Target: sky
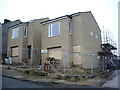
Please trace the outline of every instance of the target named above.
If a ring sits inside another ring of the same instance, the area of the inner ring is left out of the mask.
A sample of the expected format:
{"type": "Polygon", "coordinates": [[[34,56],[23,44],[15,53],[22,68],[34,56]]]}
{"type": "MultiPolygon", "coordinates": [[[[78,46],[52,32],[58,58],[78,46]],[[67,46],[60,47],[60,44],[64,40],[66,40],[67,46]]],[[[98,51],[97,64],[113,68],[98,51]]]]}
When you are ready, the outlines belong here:
{"type": "Polygon", "coordinates": [[[98,24],[102,31],[103,29],[103,25],[105,30],[109,30],[113,35],[113,37],[117,44],[118,38],[118,3],[120,0],[0,0],[0,23],[3,23],[4,21],[4,19],[8,19],[12,21],[19,19],[24,22],[34,19],[38,19],[48,17],[51,19],[66,15],[72,14],[74,13],[88,11],[92,11],[92,13],[94,16],[98,24]]]}

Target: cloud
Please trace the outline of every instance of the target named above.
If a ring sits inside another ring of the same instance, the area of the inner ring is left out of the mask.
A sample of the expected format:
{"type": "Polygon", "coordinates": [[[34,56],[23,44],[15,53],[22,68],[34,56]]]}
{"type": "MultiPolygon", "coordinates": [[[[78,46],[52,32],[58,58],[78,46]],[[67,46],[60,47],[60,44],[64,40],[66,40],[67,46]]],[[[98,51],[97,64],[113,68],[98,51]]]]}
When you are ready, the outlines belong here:
{"type": "Polygon", "coordinates": [[[118,19],[117,14],[118,16],[117,9],[117,4],[119,0],[0,0],[0,8],[1,14],[0,22],[3,22],[3,19],[7,18],[8,19],[12,20],[21,19],[23,21],[27,21],[33,19],[41,18],[46,17],[54,18],[68,14],[70,14],[83,11],[92,11],[92,12],[100,27],[103,26],[103,25],[113,33],[116,40],[117,40],[117,21],[118,19]]]}

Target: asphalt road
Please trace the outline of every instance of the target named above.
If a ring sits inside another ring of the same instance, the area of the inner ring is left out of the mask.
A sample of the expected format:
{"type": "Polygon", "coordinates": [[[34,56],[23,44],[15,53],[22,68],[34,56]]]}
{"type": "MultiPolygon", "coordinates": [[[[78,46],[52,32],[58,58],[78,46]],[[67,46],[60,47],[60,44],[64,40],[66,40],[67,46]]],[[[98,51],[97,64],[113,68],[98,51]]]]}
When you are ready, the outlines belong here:
{"type": "Polygon", "coordinates": [[[47,87],[40,85],[35,84],[31,82],[24,81],[10,78],[2,76],[2,88],[47,88],[47,87]]]}

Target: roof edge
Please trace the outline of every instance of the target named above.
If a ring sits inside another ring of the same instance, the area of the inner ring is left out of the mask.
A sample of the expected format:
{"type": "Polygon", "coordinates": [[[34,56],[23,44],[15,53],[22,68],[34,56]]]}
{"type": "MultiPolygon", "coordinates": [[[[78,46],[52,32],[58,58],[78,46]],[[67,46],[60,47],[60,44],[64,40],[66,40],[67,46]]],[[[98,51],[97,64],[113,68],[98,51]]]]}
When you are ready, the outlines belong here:
{"type": "Polygon", "coordinates": [[[40,20],[49,19],[49,17],[46,17],[46,18],[34,19],[27,21],[28,22],[35,22],[33,21],[40,20]]]}
{"type": "Polygon", "coordinates": [[[23,24],[23,22],[20,23],[15,25],[14,25],[10,27],[9,28],[9,29],[15,27],[19,26],[23,24]]]}
{"type": "MultiPolygon", "coordinates": [[[[49,19],[47,16],[46,18],[34,19],[31,20],[26,22],[22,22],[18,24],[14,25],[8,28],[13,28],[17,27],[26,23],[33,22],[37,20],[40,20],[49,19]]],[[[18,18],[18,20],[19,20],[19,19],[18,18]]]]}
{"type": "Polygon", "coordinates": [[[56,18],[42,22],[39,24],[44,24],[42,25],[52,22],[63,19],[67,18],[71,18],[71,17],[80,15],[82,13],[90,13],[92,11],[86,11],[84,12],[80,12],[69,15],[67,15],[56,18]]]}

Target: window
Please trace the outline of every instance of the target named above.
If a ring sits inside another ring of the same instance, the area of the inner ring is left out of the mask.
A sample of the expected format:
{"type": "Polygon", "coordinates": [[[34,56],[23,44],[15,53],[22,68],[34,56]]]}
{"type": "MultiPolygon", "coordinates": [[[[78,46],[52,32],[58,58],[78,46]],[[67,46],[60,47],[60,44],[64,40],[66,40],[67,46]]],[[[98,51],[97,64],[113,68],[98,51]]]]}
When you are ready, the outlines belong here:
{"type": "Polygon", "coordinates": [[[14,47],[12,47],[11,49],[12,51],[11,50],[12,57],[14,57],[18,56],[18,46],[14,47]]]}
{"type": "Polygon", "coordinates": [[[96,35],[96,38],[98,38],[98,35],[96,35]]]}
{"type": "Polygon", "coordinates": [[[12,31],[12,39],[20,37],[19,36],[19,28],[14,28],[12,31]]]}
{"type": "Polygon", "coordinates": [[[54,23],[49,25],[48,34],[49,37],[60,35],[60,22],[56,22],[58,23],[54,23]]]}
{"type": "Polygon", "coordinates": [[[69,22],[69,34],[72,34],[72,26],[70,25],[72,25],[70,20],[69,22]]]}
{"type": "Polygon", "coordinates": [[[28,33],[27,28],[26,26],[24,29],[24,36],[27,37],[28,33]]]}
{"type": "Polygon", "coordinates": [[[91,36],[93,36],[93,32],[91,32],[91,36]]]}

